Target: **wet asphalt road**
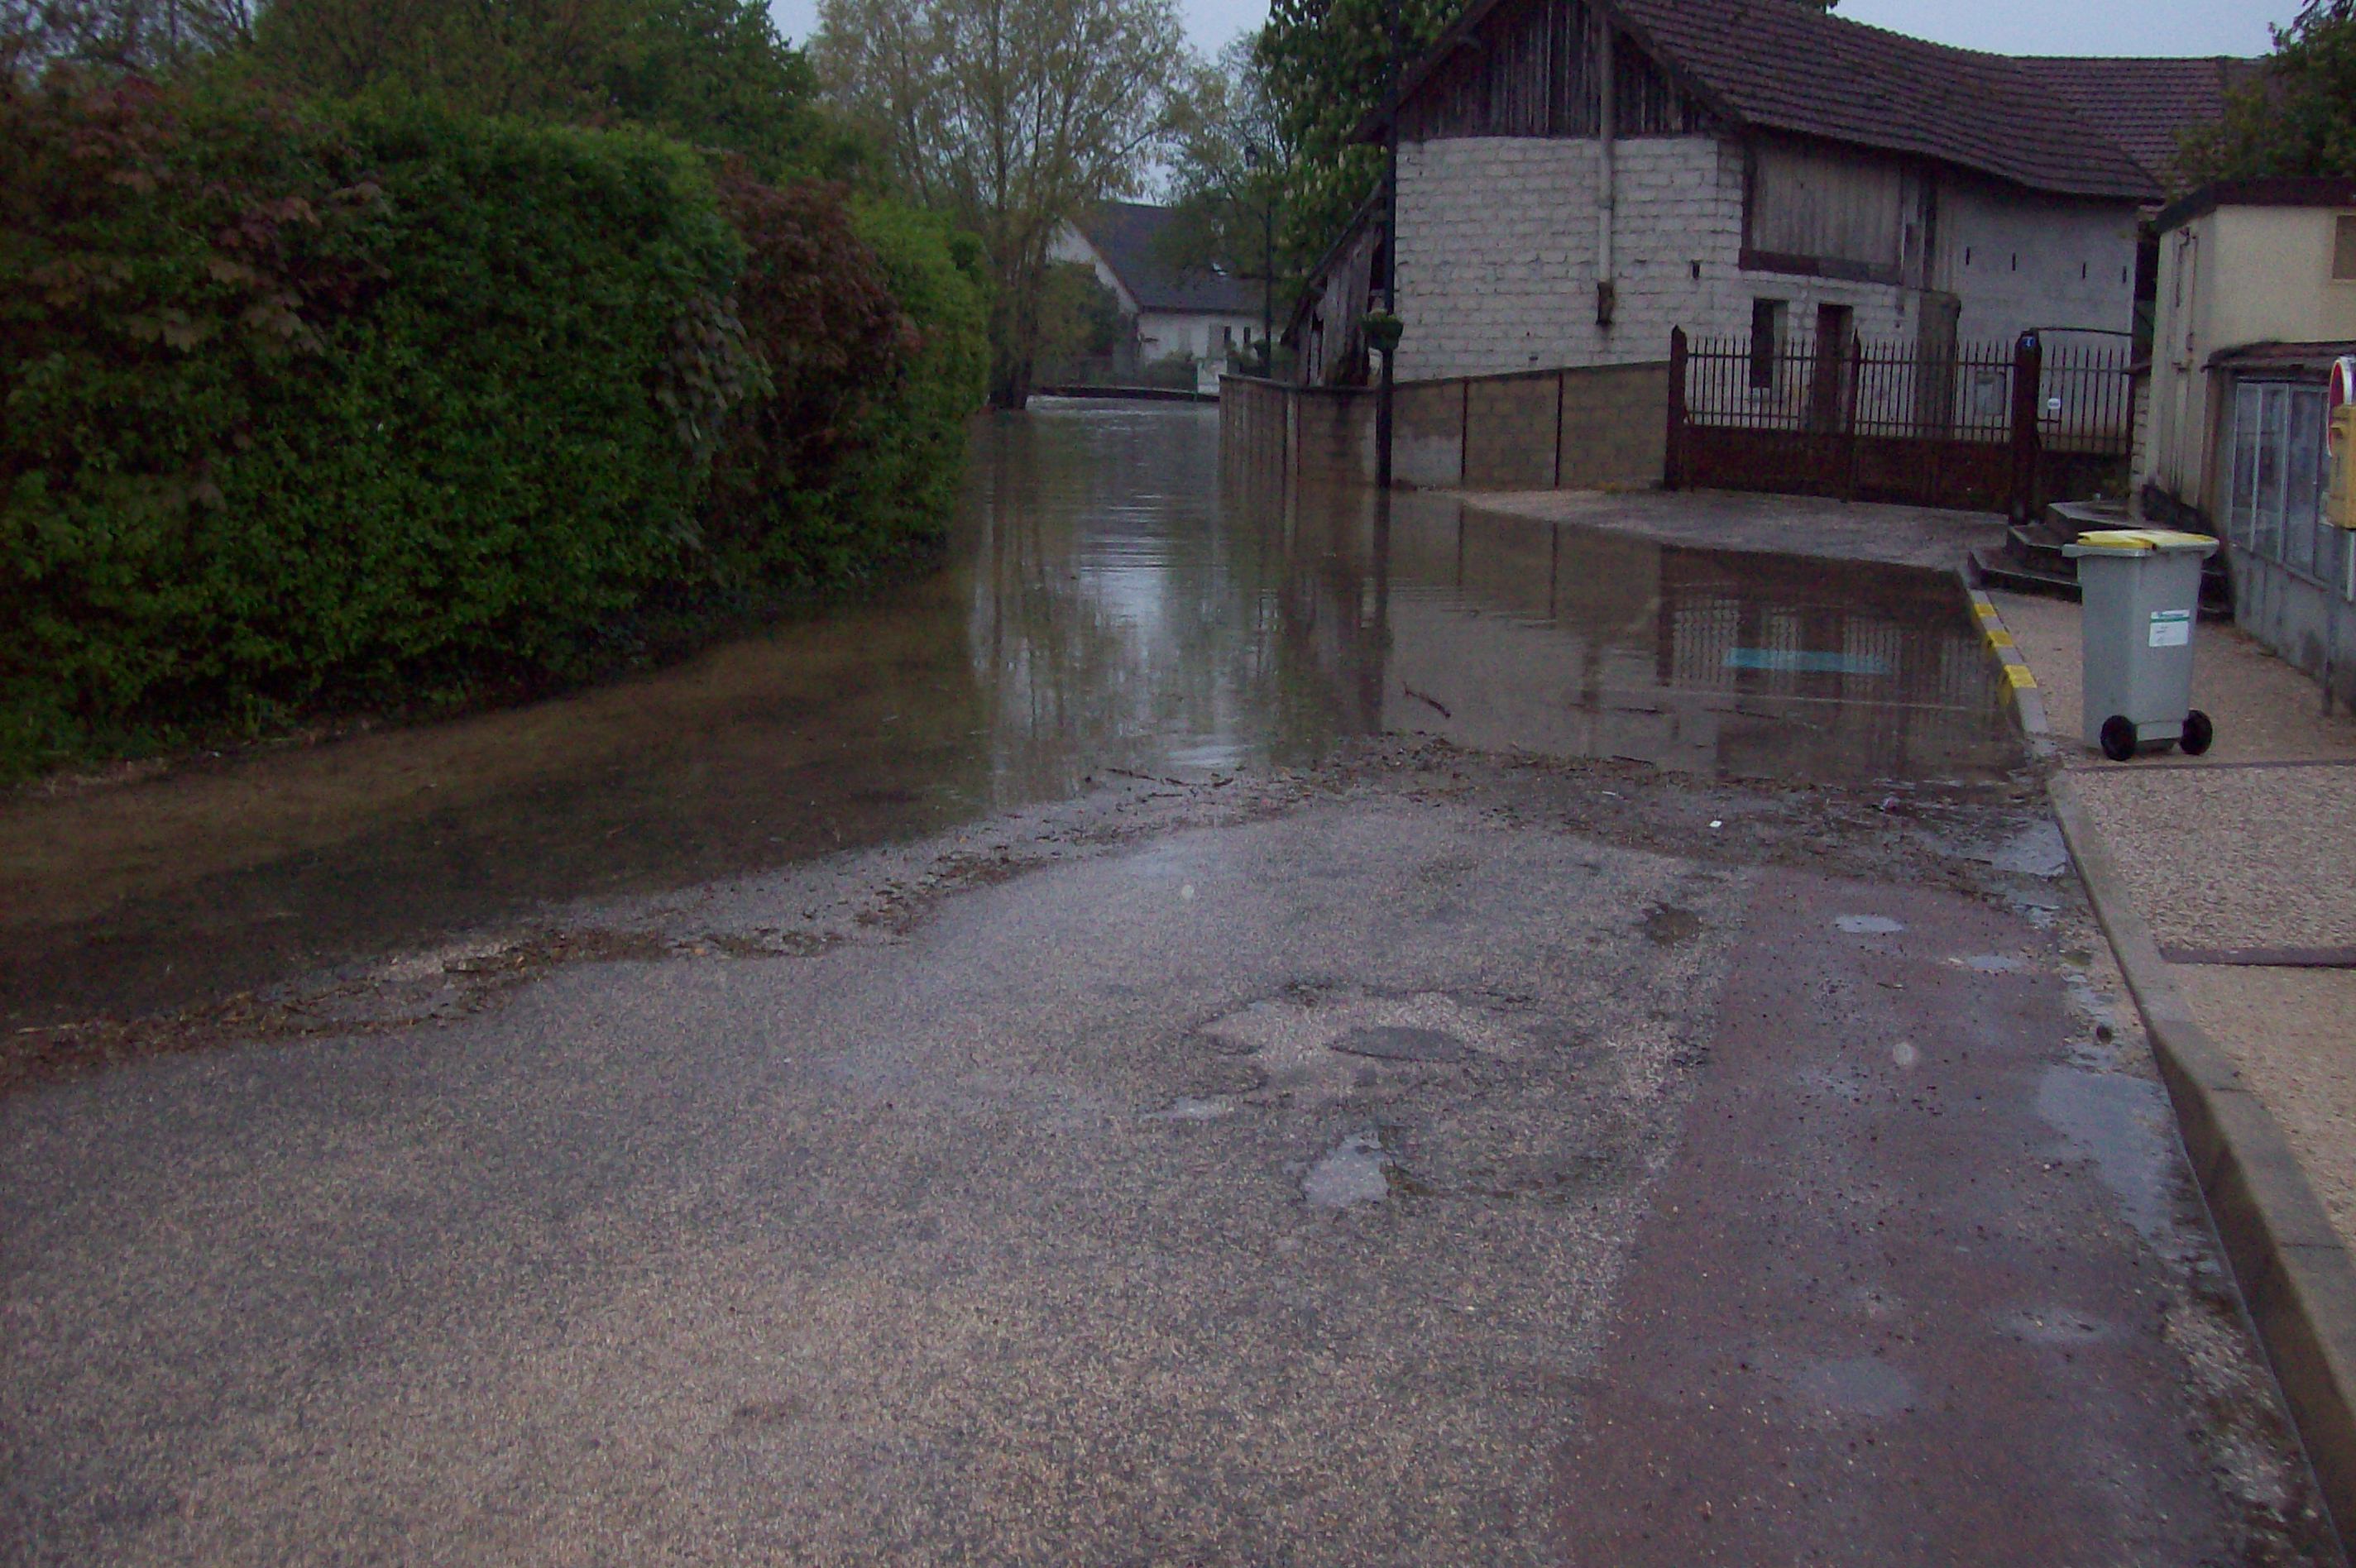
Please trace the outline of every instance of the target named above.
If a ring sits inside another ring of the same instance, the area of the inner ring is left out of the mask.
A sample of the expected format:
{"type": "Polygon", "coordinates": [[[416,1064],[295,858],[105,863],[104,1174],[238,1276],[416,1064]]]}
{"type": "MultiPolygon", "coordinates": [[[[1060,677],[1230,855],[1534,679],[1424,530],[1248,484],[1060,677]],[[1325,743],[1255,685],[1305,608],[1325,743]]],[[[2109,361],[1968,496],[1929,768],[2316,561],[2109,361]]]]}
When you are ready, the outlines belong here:
{"type": "Polygon", "coordinates": [[[1891,817],[1839,793],[1670,783],[1638,768],[1494,763],[1389,742],[1316,773],[1099,795],[924,842],[567,917],[589,961],[548,965],[549,942],[413,955],[284,1001],[316,1035],[157,1057],[0,1099],[1,1559],[10,1563],[2292,1563],[2327,1560],[2304,1476],[2217,1271],[2149,1064],[2035,816],[2000,791],[1914,795],[1891,817]]]}

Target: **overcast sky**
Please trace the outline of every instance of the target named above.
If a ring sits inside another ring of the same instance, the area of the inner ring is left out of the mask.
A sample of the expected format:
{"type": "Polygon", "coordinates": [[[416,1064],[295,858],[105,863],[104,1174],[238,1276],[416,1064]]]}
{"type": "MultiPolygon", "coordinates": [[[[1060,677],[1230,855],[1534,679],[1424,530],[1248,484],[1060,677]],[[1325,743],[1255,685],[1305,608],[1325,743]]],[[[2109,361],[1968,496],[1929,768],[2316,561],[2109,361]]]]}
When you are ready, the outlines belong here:
{"type": "MultiPolygon", "coordinates": [[[[2270,48],[2267,23],[2288,22],[2299,0],[1841,0],[1839,15],[1948,44],[2008,53],[2078,55],[2257,55],[2270,48]]],[[[1194,44],[1206,54],[1266,18],[1267,0],[1178,0],[1194,44]]],[[[818,0],[772,0],[778,24],[794,41],[804,41],[814,27],[818,0]]]]}

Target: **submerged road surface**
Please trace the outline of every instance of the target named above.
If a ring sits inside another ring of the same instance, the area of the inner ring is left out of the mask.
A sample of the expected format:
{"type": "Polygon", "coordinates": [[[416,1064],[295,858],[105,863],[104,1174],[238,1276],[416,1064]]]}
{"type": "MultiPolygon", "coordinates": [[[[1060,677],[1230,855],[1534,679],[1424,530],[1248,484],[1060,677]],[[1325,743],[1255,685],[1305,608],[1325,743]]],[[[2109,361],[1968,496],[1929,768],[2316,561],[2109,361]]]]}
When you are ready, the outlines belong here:
{"type": "MultiPolygon", "coordinates": [[[[1419,526],[1425,566],[1402,564],[1397,516],[1355,545],[1302,544],[1296,508],[1239,532],[1205,525],[1203,560],[1248,540],[1269,553],[1215,603],[1150,558],[1091,581],[1110,676],[1017,682],[981,623],[964,645],[982,688],[1086,698],[982,755],[1065,757],[1070,788],[1025,784],[873,848],[541,891],[513,880],[466,930],[352,926],[341,958],[232,1005],[39,1025],[0,1112],[0,1562],[1071,1564],[2328,1563],[2334,1551],[2199,1211],[2148,1057],[2032,791],[2011,776],[1991,688],[1956,607],[1903,576],[1844,596],[1707,557],[1612,581],[1614,543],[1525,541],[1483,588],[1464,517],[1419,526]],[[1235,615],[1212,681],[1153,683],[1164,651],[1235,615]]],[[[1073,504],[1073,539],[1154,538],[1153,513],[1111,475],[1073,504]]],[[[27,970],[74,929],[64,914],[14,939],[27,970]]],[[[163,965],[123,964],[123,997],[153,997],[163,965]]],[[[326,829],[314,855],[366,856],[326,829]]]]}

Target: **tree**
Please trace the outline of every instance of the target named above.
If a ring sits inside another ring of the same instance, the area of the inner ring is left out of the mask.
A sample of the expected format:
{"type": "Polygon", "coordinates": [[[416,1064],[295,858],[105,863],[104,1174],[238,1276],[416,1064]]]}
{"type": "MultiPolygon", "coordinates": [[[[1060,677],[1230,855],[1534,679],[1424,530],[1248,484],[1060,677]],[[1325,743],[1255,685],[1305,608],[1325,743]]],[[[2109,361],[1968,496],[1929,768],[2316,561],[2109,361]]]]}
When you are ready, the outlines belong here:
{"type": "Polygon", "coordinates": [[[2257,77],[2230,96],[2222,121],[2187,134],[2180,164],[2190,182],[2277,176],[2356,176],[2356,0],[2313,0],[2287,28],[2274,29],[2276,50],[2257,77]]]}
{"type": "Polygon", "coordinates": [[[1098,200],[1135,192],[1168,132],[1173,91],[1188,55],[1173,0],[822,0],[813,53],[831,97],[874,139],[890,176],[916,202],[947,214],[981,238],[994,277],[991,397],[997,407],[1021,408],[1029,393],[1049,251],[1060,225],[1098,200]]]}
{"type": "MultiPolygon", "coordinates": [[[[1258,38],[1257,50],[1280,132],[1295,155],[1282,190],[1280,238],[1285,271],[1302,274],[1324,253],[1375,188],[1382,172],[1381,148],[1350,144],[1350,132],[1384,106],[1390,0],[1272,0],[1269,21],[1258,38]]],[[[1401,62],[1411,65],[1463,8],[1464,0],[1398,0],[1401,62]]]]}
{"type": "Polygon", "coordinates": [[[413,92],[466,111],[588,124],[635,123],[701,145],[741,153],[766,174],[798,166],[839,173],[851,154],[817,109],[817,78],[804,52],[786,43],[760,0],[272,0],[259,21],[256,53],[265,75],[306,92],[341,99],[387,88],[413,92]]]}
{"type": "Polygon", "coordinates": [[[1100,280],[1092,266],[1085,262],[1051,262],[1045,270],[1042,286],[1036,363],[1052,368],[1053,375],[1080,380],[1092,367],[1110,365],[1118,351],[1126,327],[1118,298],[1100,280]]]}
{"type": "Polygon", "coordinates": [[[1168,230],[1172,264],[1183,268],[1223,267],[1271,287],[1279,272],[1267,251],[1295,152],[1272,96],[1253,36],[1236,38],[1211,65],[1195,68],[1173,113],[1173,147],[1168,192],[1178,217],[1168,230]]]}
{"type": "Polygon", "coordinates": [[[0,0],[0,69],[37,69],[62,59],[145,73],[166,71],[213,53],[250,42],[253,19],[250,0],[0,0]]]}
{"type": "Polygon", "coordinates": [[[257,31],[261,62],[273,80],[321,97],[348,98],[389,88],[416,94],[464,112],[562,120],[593,119],[612,109],[602,78],[605,55],[625,27],[625,0],[513,0],[491,6],[466,0],[275,0],[261,16],[257,31]]]}

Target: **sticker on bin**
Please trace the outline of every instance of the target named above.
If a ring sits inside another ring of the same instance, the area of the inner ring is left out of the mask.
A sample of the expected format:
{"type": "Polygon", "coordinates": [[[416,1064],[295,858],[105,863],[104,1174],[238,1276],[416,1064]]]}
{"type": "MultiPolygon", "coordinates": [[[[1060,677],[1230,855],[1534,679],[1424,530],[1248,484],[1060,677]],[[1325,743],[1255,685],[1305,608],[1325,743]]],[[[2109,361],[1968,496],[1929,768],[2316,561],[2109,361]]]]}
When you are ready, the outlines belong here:
{"type": "Polygon", "coordinates": [[[2189,645],[2191,631],[2191,612],[2188,610],[2158,610],[2151,613],[2149,620],[2148,645],[2155,648],[2189,645]]]}

